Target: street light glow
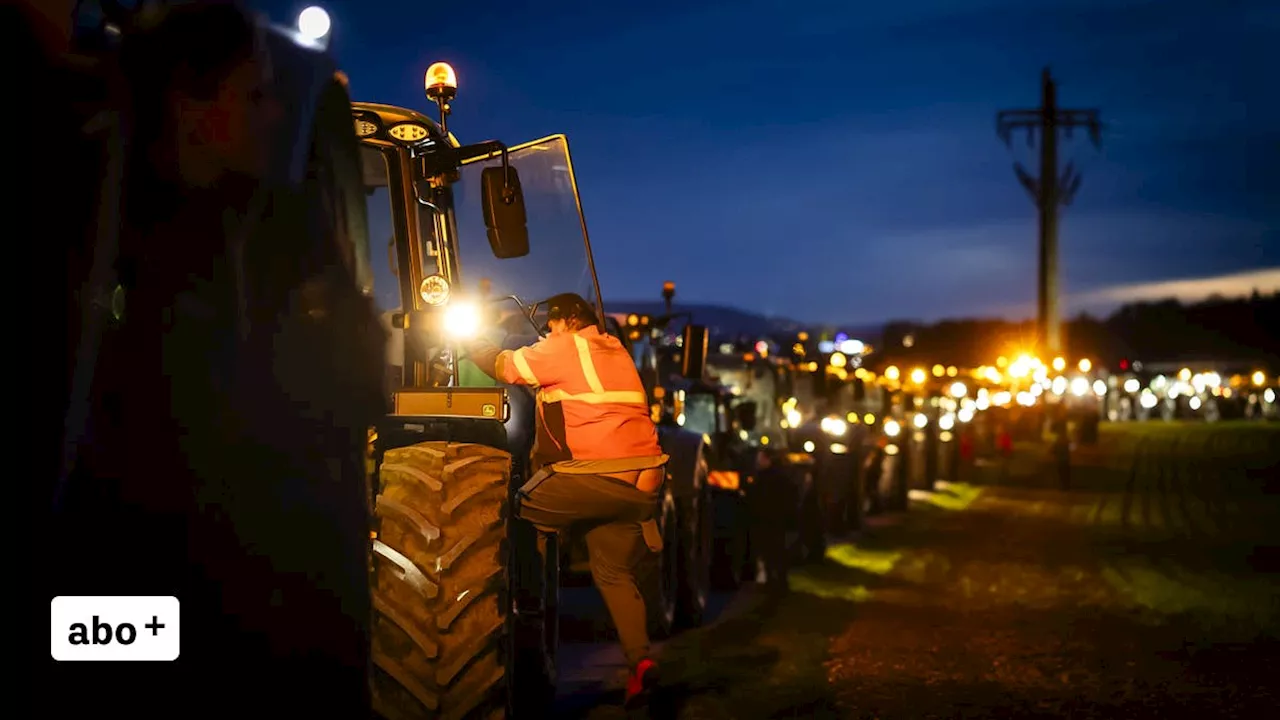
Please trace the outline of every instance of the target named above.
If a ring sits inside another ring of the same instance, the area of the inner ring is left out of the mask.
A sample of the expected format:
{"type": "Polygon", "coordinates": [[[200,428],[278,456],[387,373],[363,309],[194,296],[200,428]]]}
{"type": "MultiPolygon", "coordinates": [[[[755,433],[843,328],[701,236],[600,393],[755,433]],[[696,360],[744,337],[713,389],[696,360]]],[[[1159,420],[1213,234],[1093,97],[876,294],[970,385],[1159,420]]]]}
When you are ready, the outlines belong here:
{"type": "Polygon", "coordinates": [[[316,6],[309,6],[299,13],[297,22],[299,33],[311,41],[318,41],[326,37],[331,29],[331,20],[329,14],[323,8],[316,6]]]}

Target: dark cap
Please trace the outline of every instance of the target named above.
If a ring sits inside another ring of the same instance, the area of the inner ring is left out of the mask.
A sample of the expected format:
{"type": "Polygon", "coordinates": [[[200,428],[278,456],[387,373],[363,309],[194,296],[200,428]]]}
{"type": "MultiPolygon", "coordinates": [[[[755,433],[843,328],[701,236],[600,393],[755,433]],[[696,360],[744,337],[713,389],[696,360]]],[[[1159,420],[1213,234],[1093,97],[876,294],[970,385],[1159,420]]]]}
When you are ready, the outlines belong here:
{"type": "Polygon", "coordinates": [[[598,324],[598,319],[592,305],[579,295],[575,293],[563,293],[545,300],[548,321],[553,320],[567,320],[571,318],[577,318],[583,327],[598,324]]]}

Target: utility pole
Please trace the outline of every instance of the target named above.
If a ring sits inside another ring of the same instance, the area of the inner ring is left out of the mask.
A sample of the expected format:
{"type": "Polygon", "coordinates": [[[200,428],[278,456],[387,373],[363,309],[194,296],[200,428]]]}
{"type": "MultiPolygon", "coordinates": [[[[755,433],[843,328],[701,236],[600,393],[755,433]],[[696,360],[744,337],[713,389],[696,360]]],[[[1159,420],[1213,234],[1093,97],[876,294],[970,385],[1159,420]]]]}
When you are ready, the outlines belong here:
{"type": "Polygon", "coordinates": [[[1094,145],[1101,147],[1101,126],[1098,109],[1065,109],[1058,107],[1055,83],[1048,67],[1042,70],[1042,99],[1040,108],[1005,110],[998,112],[996,122],[997,135],[1009,146],[1014,130],[1026,129],[1029,147],[1034,147],[1037,128],[1041,134],[1038,177],[1032,177],[1020,163],[1014,163],[1014,170],[1019,181],[1032,197],[1038,211],[1038,238],[1039,242],[1037,339],[1039,348],[1044,354],[1059,355],[1063,352],[1059,309],[1058,246],[1058,220],[1060,208],[1070,205],[1081,182],[1081,176],[1069,161],[1060,175],[1058,169],[1058,134],[1060,129],[1069,140],[1074,127],[1087,128],[1094,145]]]}

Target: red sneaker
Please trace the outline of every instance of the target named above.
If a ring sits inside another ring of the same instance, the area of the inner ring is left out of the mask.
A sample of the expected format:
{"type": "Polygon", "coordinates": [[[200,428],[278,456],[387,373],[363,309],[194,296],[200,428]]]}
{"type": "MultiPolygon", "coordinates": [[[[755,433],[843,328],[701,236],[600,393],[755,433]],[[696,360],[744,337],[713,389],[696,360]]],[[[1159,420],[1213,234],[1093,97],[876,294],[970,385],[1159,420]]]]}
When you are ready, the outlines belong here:
{"type": "Polygon", "coordinates": [[[649,697],[658,682],[658,665],[650,659],[646,658],[638,663],[629,676],[624,704],[625,708],[630,709],[642,706],[648,702],[649,697]]]}

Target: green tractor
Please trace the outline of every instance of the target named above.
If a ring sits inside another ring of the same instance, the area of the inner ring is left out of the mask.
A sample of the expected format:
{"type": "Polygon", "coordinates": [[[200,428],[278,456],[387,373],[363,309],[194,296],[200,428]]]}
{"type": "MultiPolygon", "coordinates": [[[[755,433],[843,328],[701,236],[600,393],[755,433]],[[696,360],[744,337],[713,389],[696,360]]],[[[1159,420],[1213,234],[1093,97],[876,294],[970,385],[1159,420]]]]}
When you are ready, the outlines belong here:
{"type": "MultiPolygon", "coordinates": [[[[452,67],[438,62],[427,71],[427,94],[440,108],[440,123],[408,108],[353,102],[353,121],[360,141],[371,228],[376,237],[391,235],[389,324],[393,330],[390,388],[393,411],[371,434],[370,459],[375,522],[372,556],[373,615],[373,709],[385,719],[546,716],[555,690],[561,557],[570,555],[564,538],[543,535],[511,516],[513,494],[531,474],[530,455],[535,433],[536,398],[529,388],[499,384],[476,370],[462,351],[463,340],[482,334],[510,350],[538,341],[545,318],[544,298],[571,291],[594,301],[599,317],[605,318],[567,140],[559,134],[508,148],[495,140],[462,146],[446,128],[457,84],[452,67]]],[[[681,458],[673,453],[662,511],[687,492],[681,458]]],[[[675,540],[675,519],[661,515],[669,543],[675,540]]]]}

